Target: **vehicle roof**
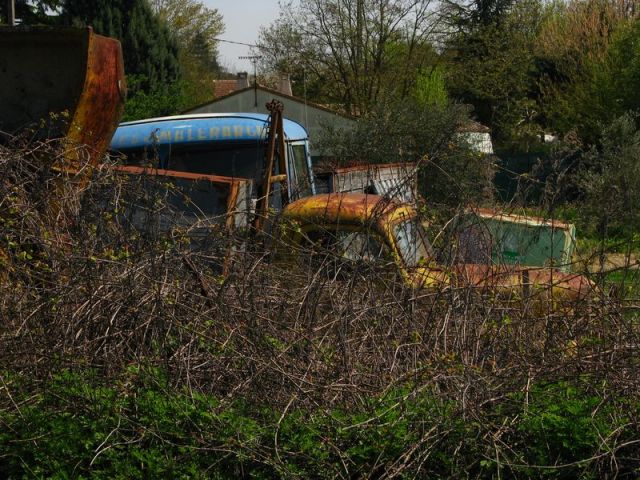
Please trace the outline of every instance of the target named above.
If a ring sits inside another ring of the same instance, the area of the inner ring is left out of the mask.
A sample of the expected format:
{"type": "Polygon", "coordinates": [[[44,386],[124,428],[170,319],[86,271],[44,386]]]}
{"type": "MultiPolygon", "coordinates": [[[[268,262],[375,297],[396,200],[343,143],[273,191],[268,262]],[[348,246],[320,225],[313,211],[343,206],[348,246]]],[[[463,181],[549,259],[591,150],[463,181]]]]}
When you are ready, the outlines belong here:
{"type": "MultiPolygon", "coordinates": [[[[194,144],[215,141],[254,141],[266,139],[269,115],[249,112],[245,113],[192,114],[154,118],[122,123],[116,131],[112,139],[110,148],[114,150],[123,150],[153,146],[168,145],[194,144]]],[[[306,140],[308,135],[304,127],[296,122],[285,118],[282,123],[287,141],[306,140]]]]}
{"type": "Polygon", "coordinates": [[[356,224],[361,225],[372,221],[380,223],[389,224],[401,218],[411,218],[415,216],[415,211],[410,205],[377,195],[356,193],[333,193],[331,194],[320,194],[298,200],[288,205],[283,212],[283,217],[306,224],[318,223],[323,224],[356,224]]]}

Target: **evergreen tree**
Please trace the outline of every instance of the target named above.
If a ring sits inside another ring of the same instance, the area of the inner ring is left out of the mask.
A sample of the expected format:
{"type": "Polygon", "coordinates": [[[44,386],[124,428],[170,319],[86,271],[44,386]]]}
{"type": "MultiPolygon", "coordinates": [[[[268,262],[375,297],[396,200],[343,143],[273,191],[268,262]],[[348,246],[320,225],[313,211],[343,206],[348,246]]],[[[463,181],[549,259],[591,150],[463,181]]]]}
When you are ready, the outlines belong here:
{"type": "Polygon", "coordinates": [[[445,43],[444,57],[449,59],[446,82],[451,96],[474,106],[475,114],[481,122],[492,129],[493,138],[501,148],[514,148],[527,150],[537,143],[542,132],[540,110],[537,105],[539,74],[533,53],[533,45],[545,12],[541,0],[522,0],[516,3],[510,0],[470,1],[448,1],[445,11],[452,32],[445,43]]]}
{"type": "MultiPolygon", "coordinates": [[[[16,18],[21,25],[51,25],[56,23],[57,17],[49,15],[48,12],[55,12],[60,6],[62,0],[15,0],[15,10],[16,18]]],[[[0,1],[0,24],[6,23],[8,15],[6,11],[6,1],[0,1]]]]}
{"type": "Polygon", "coordinates": [[[62,9],[62,19],[67,24],[78,26],[91,25],[96,33],[116,38],[122,42],[124,62],[128,81],[130,103],[136,105],[136,116],[150,116],[174,113],[180,108],[180,99],[170,94],[181,77],[178,56],[178,43],[165,23],[154,14],[147,0],[65,0],[62,9]],[[149,109],[141,109],[138,96],[153,100],[148,102],[149,109]]]}

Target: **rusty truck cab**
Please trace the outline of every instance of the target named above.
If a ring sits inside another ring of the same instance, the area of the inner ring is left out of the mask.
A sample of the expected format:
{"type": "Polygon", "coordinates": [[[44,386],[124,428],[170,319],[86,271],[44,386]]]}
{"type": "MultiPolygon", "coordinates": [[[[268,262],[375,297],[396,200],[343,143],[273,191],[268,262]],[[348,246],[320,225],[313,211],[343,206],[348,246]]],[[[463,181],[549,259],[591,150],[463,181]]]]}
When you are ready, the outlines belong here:
{"type": "Polygon", "coordinates": [[[573,300],[591,295],[593,284],[585,277],[578,274],[563,273],[556,269],[547,267],[521,267],[514,265],[485,265],[465,264],[439,265],[416,212],[411,205],[375,195],[357,194],[323,194],[299,200],[287,206],[283,211],[282,236],[285,243],[295,246],[314,241],[316,232],[332,232],[336,241],[332,245],[334,254],[346,258],[361,260],[371,254],[368,239],[375,239],[374,245],[381,244],[379,255],[392,261],[406,284],[412,288],[432,288],[469,287],[479,291],[495,293],[505,293],[511,298],[522,298],[537,294],[540,298],[565,299],[573,300]],[[346,244],[342,237],[348,238],[346,244]]]}

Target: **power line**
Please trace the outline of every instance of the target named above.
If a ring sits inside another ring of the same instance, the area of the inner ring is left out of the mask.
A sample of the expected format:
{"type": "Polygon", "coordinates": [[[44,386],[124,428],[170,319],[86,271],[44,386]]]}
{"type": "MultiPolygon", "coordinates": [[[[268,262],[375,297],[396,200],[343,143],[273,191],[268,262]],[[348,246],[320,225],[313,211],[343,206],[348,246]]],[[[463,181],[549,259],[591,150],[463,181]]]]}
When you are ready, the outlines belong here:
{"type": "Polygon", "coordinates": [[[262,49],[266,47],[263,46],[254,44],[250,44],[241,42],[234,41],[223,39],[217,38],[212,39],[215,41],[232,44],[247,46],[249,47],[262,49]]]}

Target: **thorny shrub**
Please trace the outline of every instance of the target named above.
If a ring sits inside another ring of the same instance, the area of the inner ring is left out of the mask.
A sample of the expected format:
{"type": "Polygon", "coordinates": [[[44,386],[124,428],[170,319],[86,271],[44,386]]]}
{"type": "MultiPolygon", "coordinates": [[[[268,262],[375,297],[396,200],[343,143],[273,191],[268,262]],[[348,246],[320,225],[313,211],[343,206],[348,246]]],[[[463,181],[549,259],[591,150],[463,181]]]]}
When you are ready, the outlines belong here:
{"type": "Polygon", "coordinates": [[[45,143],[0,147],[0,283],[0,458],[9,465],[8,476],[31,470],[34,475],[90,475],[127,475],[117,465],[108,470],[98,457],[107,451],[131,465],[133,476],[179,474],[194,476],[312,476],[332,478],[415,476],[608,476],[637,474],[639,466],[638,317],[602,296],[560,311],[503,303],[469,289],[411,290],[383,269],[352,265],[348,275],[329,275],[321,264],[303,261],[281,265],[273,253],[278,239],[255,238],[235,255],[230,275],[222,276],[225,254],[238,241],[216,228],[195,243],[182,225],[165,234],[157,226],[180,214],[171,210],[162,181],[116,173],[107,165],[91,171],[90,181],[82,181],[88,169],[74,176],[52,168],[61,153],[45,143]],[[172,470],[185,457],[192,472],[172,470]]]}

